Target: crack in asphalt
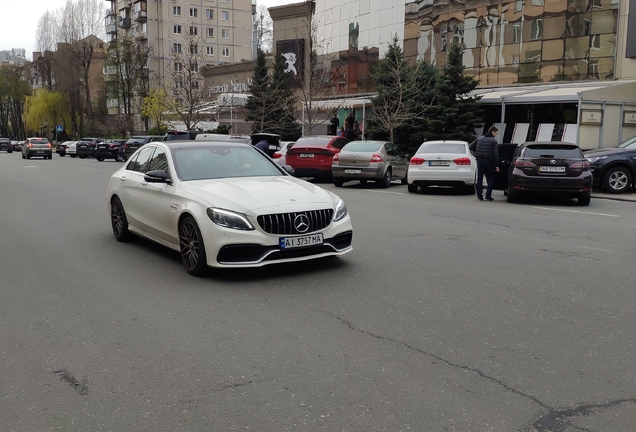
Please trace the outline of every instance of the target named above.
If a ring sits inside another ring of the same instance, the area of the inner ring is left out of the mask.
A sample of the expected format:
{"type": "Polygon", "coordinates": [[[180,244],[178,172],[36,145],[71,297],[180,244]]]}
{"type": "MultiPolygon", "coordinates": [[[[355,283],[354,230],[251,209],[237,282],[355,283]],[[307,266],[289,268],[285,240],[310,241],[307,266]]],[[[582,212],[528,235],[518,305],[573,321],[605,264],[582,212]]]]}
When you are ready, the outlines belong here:
{"type": "Polygon", "coordinates": [[[60,379],[68,384],[80,395],[87,395],[88,393],[87,379],[83,379],[80,383],[68,370],[64,369],[60,369],[53,372],[53,374],[58,375],[60,379]]]}
{"type": "Polygon", "coordinates": [[[577,427],[573,425],[568,421],[566,419],[581,415],[585,416],[591,414],[598,409],[606,409],[625,403],[632,403],[636,404],[636,399],[632,398],[633,399],[620,399],[600,404],[594,404],[582,405],[576,408],[561,410],[554,410],[542,417],[536,422],[533,425],[538,432],[565,432],[567,426],[571,426],[577,428],[578,430],[590,432],[588,429],[577,427]]]}
{"type": "Polygon", "coordinates": [[[385,340],[393,343],[401,345],[409,349],[436,359],[451,367],[469,371],[477,374],[481,377],[498,385],[513,393],[528,399],[534,402],[543,408],[554,412],[554,408],[550,407],[533,396],[522,392],[493,377],[487,375],[478,369],[467,366],[454,363],[435,354],[428,352],[404,342],[392,339],[392,338],[365,331],[354,327],[351,322],[329,311],[316,311],[319,312],[328,314],[349,327],[350,329],[381,340],[385,340]]]}
{"type": "Polygon", "coordinates": [[[544,252],[553,253],[558,255],[562,258],[583,258],[595,261],[603,261],[594,257],[589,253],[580,253],[572,251],[562,251],[540,248],[539,250],[544,252]]]}
{"type": "Polygon", "coordinates": [[[530,400],[550,412],[532,424],[537,432],[566,432],[566,427],[572,427],[583,432],[593,432],[587,429],[573,425],[568,419],[575,416],[591,414],[594,410],[610,408],[627,402],[636,403],[636,399],[620,399],[600,404],[594,404],[582,405],[576,408],[560,410],[551,407],[537,398],[533,396],[518,390],[510,386],[503,381],[487,375],[478,369],[463,365],[454,363],[435,354],[428,352],[404,342],[385,336],[379,335],[357,328],[348,320],[339,316],[332,312],[328,311],[317,310],[317,312],[329,315],[344,324],[351,330],[382,340],[401,345],[409,349],[433,358],[442,362],[451,367],[472,372],[487,380],[492,382],[515,394],[530,400]]]}
{"type": "Polygon", "coordinates": [[[231,384],[226,385],[216,390],[218,393],[227,389],[240,387],[248,385],[254,383],[254,381],[250,380],[246,381],[237,383],[231,384]]]}

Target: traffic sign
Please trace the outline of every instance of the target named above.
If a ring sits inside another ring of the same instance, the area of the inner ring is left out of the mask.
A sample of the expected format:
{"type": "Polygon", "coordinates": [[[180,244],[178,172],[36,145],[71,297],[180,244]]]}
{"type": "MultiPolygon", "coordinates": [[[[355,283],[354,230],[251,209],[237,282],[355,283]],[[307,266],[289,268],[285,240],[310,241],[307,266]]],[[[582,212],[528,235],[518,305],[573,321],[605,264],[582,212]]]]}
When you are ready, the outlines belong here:
{"type": "Polygon", "coordinates": [[[64,128],[63,129],[63,125],[57,125],[56,127],[56,131],[59,132],[63,132],[64,128]]]}

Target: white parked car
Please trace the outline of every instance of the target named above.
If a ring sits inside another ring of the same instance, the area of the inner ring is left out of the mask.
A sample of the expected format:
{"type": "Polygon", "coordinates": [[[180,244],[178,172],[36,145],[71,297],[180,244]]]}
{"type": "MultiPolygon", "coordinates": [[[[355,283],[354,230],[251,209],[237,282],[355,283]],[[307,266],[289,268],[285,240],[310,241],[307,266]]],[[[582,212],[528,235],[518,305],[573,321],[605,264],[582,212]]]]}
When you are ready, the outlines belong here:
{"type": "Polygon", "coordinates": [[[66,154],[70,156],[71,158],[75,158],[77,156],[76,152],[76,148],[78,141],[74,141],[70,143],[69,143],[66,148],[66,154]]]}
{"type": "Polygon", "coordinates": [[[475,188],[477,167],[476,160],[468,148],[469,143],[464,141],[427,141],[422,144],[410,160],[408,171],[408,191],[414,193],[421,187],[435,186],[451,186],[463,188],[468,193],[474,193],[475,188]]]}
{"type": "Polygon", "coordinates": [[[269,264],[307,260],[321,257],[342,255],[351,251],[353,231],[345,203],[336,195],[308,182],[293,177],[269,158],[251,146],[240,143],[193,141],[151,142],[137,150],[124,166],[113,174],[108,184],[107,195],[113,233],[118,241],[128,241],[134,233],[180,252],[183,264],[190,274],[200,275],[209,267],[257,267],[269,264]]]}
{"type": "Polygon", "coordinates": [[[292,141],[283,141],[285,142],[281,142],[281,148],[272,155],[273,160],[279,165],[281,166],[286,165],[286,157],[287,151],[296,143],[292,141]]]}

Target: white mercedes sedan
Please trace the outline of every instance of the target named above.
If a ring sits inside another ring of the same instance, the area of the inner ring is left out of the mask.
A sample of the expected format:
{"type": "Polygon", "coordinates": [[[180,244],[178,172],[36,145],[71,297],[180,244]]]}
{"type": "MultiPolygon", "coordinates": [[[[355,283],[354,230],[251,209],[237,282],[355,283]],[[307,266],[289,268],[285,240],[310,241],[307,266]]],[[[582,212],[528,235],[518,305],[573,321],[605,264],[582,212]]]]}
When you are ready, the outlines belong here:
{"type": "Polygon", "coordinates": [[[438,186],[452,186],[461,188],[467,193],[475,194],[476,173],[477,169],[476,160],[468,148],[469,144],[465,141],[427,141],[420,146],[410,161],[408,169],[408,191],[413,193],[417,192],[419,187],[438,186]]]}
{"type": "Polygon", "coordinates": [[[138,235],[179,252],[186,270],[192,275],[202,275],[208,267],[259,267],[269,264],[299,261],[346,254],[352,250],[353,229],[345,204],[338,196],[315,185],[292,176],[282,167],[254,148],[241,143],[192,141],[165,141],[146,144],[133,154],[126,164],[112,175],[108,184],[107,193],[112,229],[116,239],[125,242],[138,235]]]}

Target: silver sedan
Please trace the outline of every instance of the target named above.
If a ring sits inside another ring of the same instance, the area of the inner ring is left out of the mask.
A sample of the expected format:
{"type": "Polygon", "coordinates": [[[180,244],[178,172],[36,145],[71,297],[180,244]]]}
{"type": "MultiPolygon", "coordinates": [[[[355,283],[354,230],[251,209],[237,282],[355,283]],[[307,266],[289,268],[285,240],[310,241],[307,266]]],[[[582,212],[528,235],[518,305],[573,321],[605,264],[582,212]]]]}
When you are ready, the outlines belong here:
{"type": "Polygon", "coordinates": [[[392,180],[401,180],[402,184],[407,184],[407,174],[409,161],[408,156],[402,153],[393,143],[380,141],[352,141],[344,146],[341,151],[333,157],[332,166],[333,182],[335,186],[340,187],[347,181],[357,180],[364,184],[367,180],[373,180],[383,187],[388,188],[392,180]]]}

